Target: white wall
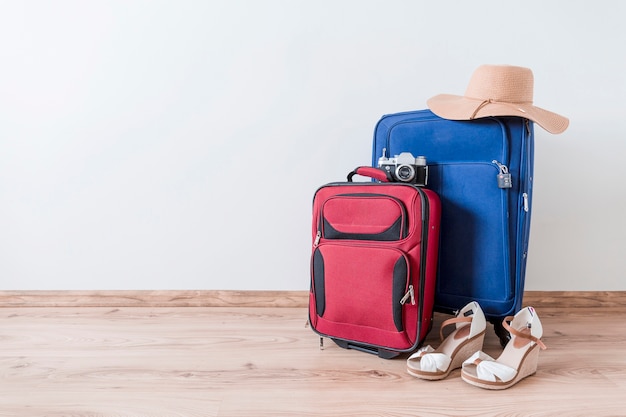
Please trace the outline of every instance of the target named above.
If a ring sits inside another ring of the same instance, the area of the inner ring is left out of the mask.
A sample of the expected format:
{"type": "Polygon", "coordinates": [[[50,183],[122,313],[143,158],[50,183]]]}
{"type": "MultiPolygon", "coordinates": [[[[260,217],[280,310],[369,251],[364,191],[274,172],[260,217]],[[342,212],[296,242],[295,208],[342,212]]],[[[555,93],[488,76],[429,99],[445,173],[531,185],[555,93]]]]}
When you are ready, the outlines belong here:
{"type": "Polygon", "coordinates": [[[427,98],[439,93],[462,94],[474,69],[484,63],[529,66],[535,73],[535,104],[571,118],[570,128],[562,135],[551,135],[537,127],[534,207],[526,290],[626,290],[625,162],[624,122],[626,90],[624,2],[546,1],[507,2],[491,0],[464,1],[368,0],[330,1],[227,1],[185,0],[157,1],[102,0],[0,2],[0,289],[308,289],[311,200],[317,186],[340,179],[356,165],[369,164],[373,127],[382,114],[425,108],[427,98]]]}

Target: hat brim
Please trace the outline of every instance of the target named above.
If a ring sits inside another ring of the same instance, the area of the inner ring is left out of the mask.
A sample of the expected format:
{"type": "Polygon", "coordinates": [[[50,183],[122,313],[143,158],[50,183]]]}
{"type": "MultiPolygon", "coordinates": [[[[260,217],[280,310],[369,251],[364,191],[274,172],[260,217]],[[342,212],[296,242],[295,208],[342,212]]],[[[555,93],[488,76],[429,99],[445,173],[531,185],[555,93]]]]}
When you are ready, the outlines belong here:
{"type": "Polygon", "coordinates": [[[440,94],[428,99],[427,104],[431,111],[442,118],[453,120],[467,120],[495,116],[515,116],[529,119],[541,126],[542,128],[551,133],[556,134],[563,132],[569,126],[569,120],[565,117],[541,108],[527,104],[492,102],[484,103],[484,101],[479,99],[474,99],[462,96],[446,94],[440,94]]]}

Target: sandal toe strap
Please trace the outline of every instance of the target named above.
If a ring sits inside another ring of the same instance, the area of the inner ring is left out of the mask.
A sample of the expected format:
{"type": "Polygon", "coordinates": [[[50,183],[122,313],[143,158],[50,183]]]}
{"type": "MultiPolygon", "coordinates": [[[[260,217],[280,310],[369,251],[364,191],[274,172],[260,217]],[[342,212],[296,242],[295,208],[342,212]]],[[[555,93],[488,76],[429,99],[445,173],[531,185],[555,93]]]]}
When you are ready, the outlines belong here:
{"type": "Polygon", "coordinates": [[[463,366],[474,365],[476,370],[476,376],[480,379],[485,381],[496,382],[498,379],[503,382],[507,382],[511,380],[516,376],[517,372],[516,370],[512,368],[497,362],[491,357],[483,352],[477,352],[464,362],[463,366]]]}
{"type": "Polygon", "coordinates": [[[408,361],[415,359],[419,359],[419,369],[424,372],[438,372],[447,370],[452,358],[444,354],[437,352],[429,345],[420,349],[415,353],[409,357],[408,361]]]}

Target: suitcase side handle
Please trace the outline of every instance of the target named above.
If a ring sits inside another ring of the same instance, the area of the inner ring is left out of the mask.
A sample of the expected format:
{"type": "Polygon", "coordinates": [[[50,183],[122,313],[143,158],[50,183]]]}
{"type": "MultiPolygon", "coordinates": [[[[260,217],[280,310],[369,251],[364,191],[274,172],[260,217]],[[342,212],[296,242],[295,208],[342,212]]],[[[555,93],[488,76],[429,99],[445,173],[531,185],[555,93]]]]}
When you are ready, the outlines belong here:
{"type": "Polygon", "coordinates": [[[390,176],[390,173],[382,169],[374,167],[361,166],[356,168],[348,174],[347,178],[348,182],[352,182],[353,175],[359,175],[372,178],[378,180],[382,182],[389,182],[393,180],[390,176]]]}

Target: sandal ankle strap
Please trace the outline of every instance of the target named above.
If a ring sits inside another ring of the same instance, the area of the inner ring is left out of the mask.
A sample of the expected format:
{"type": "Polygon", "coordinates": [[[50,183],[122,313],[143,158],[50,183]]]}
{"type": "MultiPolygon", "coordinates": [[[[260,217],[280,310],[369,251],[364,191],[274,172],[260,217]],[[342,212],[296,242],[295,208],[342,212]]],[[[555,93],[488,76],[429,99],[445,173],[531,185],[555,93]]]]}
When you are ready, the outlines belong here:
{"type": "Polygon", "coordinates": [[[443,341],[444,339],[443,333],[443,329],[449,325],[459,323],[471,323],[472,321],[472,317],[454,317],[456,318],[451,318],[444,321],[441,325],[439,335],[440,333],[440,340],[443,341]]]}
{"type": "MultiPolygon", "coordinates": [[[[542,350],[548,349],[547,348],[544,343],[538,338],[528,333],[524,333],[510,326],[508,322],[513,320],[515,316],[508,316],[502,321],[503,326],[508,332],[517,337],[528,339],[534,342],[539,345],[542,350]]],[[[528,322],[528,328],[531,328],[531,324],[528,322]]]]}

